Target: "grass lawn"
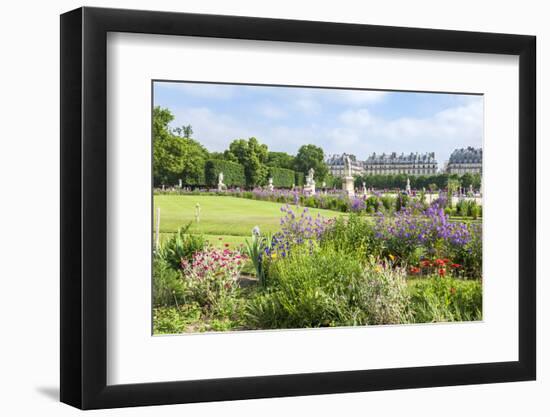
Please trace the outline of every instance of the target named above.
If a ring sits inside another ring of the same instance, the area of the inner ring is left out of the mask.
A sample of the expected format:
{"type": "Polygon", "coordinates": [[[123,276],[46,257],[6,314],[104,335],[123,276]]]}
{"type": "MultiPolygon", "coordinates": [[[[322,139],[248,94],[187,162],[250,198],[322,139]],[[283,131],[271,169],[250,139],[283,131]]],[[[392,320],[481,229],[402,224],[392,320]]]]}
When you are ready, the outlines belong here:
{"type": "MultiPolygon", "coordinates": [[[[161,210],[161,221],[160,228],[162,241],[187,223],[192,222],[191,232],[204,234],[215,245],[221,236],[222,242],[237,245],[243,243],[245,239],[251,236],[252,227],[259,226],[262,232],[274,232],[279,231],[281,214],[280,209],[283,204],[278,203],[222,196],[180,195],[154,195],[155,215],[158,206],[161,210]],[[195,223],[195,205],[200,203],[200,223],[195,223]]],[[[308,209],[314,216],[318,213],[327,218],[339,216],[343,213],[329,210],[315,209],[308,209]]]]}

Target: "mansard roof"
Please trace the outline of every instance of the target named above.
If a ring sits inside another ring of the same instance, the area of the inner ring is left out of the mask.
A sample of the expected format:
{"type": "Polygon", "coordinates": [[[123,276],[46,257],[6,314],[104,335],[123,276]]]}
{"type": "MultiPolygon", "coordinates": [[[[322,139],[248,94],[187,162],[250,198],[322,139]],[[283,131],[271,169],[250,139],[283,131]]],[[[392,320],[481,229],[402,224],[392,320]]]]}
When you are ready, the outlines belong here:
{"type": "Polygon", "coordinates": [[[384,153],[380,154],[373,153],[366,159],[365,164],[415,164],[428,163],[432,164],[437,163],[434,152],[424,153],[412,153],[406,154],[402,153],[398,155],[395,151],[394,153],[388,154],[384,153]]]}
{"type": "Polygon", "coordinates": [[[452,153],[449,159],[449,164],[456,163],[482,163],[482,148],[467,147],[465,148],[455,149],[452,153]]]}

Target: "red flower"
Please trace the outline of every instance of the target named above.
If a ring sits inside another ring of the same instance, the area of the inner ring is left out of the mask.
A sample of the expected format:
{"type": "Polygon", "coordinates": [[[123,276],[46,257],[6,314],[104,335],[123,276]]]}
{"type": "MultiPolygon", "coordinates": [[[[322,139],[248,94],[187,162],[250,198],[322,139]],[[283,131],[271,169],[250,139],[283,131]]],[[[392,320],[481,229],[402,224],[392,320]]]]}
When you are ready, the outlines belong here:
{"type": "Polygon", "coordinates": [[[441,275],[441,277],[445,276],[446,272],[447,271],[443,268],[439,268],[438,273],[440,277],[441,275]]]}
{"type": "Polygon", "coordinates": [[[431,266],[431,262],[428,260],[422,260],[420,263],[421,266],[425,268],[431,266]]]}
{"type": "Polygon", "coordinates": [[[450,265],[452,268],[456,269],[461,267],[461,265],[456,263],[454,263],[450,265]]]}
{"type": "Polygon", "coordinates": [[[443,262],[446,264],[452,263],[451,262],[449,259],[445,258],[444,257],[443,262]]]}
{"type": "Polygon", "coordinates": [[[442,259],[436,259],[435,262],[436,265],[439,266],[443,266],[445,265],[445,261],[442,259]]]}
{"type": "Polygon", "coordinates": [[[225,247],[229,247],[230,246],[229,243],[225,243],[224,245],[225,247]]]}
{"type": "Polygon", "coordinates": [[[420,268],[416,267],[412,266],[414,267],[410,267],[410,273],[414,274],[418,274],[421,271],[420,268]]]}

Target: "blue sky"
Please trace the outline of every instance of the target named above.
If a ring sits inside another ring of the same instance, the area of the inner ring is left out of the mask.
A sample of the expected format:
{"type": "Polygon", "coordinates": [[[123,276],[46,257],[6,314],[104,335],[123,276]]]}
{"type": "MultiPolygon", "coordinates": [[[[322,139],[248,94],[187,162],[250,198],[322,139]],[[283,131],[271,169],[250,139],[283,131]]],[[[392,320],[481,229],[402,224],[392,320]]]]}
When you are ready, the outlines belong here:
{"type": "Polygon", "coordinates": [[[186,83],[174,82],[154,82],[154,105],[169,108],[175,117],[172,127],[191,124],[194,131],[194,137],[210,151],[223,151],[233,139],[255,137],[274,151],[283,151],[294,155],[301,145],[312,143],[322,147],[326,154],[343,153],[354,153],[360,160],[373,153],[387,152],[435,152],[441,167],[448,158],[453,149],[468,146],[481,147],[483,134],[483,97],[470,95],[306,88],[186,83]]]}

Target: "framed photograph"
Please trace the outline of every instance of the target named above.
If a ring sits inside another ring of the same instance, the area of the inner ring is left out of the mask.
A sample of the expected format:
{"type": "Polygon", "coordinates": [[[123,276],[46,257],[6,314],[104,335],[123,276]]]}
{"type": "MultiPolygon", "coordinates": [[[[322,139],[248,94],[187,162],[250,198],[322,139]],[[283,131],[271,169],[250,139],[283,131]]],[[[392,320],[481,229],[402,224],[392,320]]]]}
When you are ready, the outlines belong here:
{"type": "Polygon", "coordinates": [[[536,375],[535,42],[534,36],[84,7],[61,15],[61,402],[88,409],[534,380],[536,375]]]}

